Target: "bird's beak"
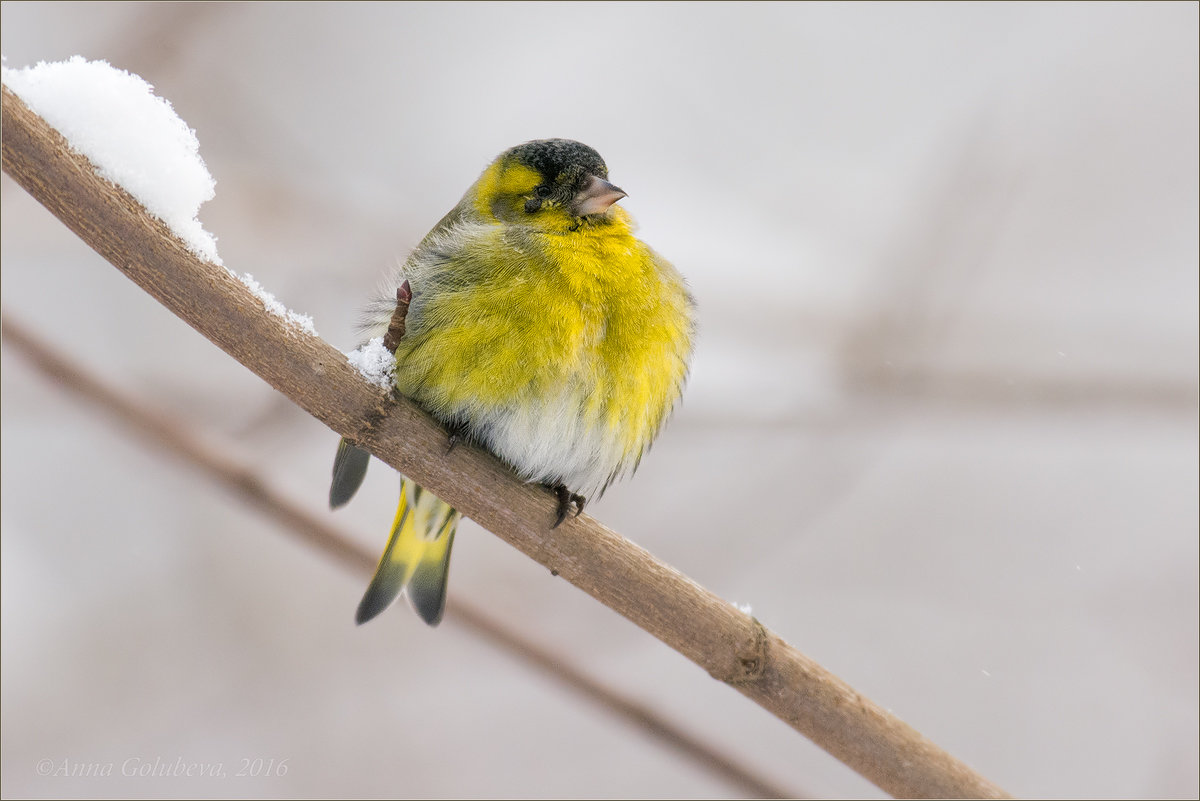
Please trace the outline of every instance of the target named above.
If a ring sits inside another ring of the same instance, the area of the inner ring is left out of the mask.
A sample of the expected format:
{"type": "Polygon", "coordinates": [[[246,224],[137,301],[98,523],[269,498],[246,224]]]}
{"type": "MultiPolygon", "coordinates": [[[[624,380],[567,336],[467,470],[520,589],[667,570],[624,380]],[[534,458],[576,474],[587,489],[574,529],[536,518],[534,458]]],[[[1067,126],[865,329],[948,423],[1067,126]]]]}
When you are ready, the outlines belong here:
{"type": "Polygon", "coordinates": [[[574,197],[572,207],[576,216],[584,216],[604,213],[616,202],[627,196],[624,191],[607,181],[595,175],[589,175],[581,190],[574,197]]]}

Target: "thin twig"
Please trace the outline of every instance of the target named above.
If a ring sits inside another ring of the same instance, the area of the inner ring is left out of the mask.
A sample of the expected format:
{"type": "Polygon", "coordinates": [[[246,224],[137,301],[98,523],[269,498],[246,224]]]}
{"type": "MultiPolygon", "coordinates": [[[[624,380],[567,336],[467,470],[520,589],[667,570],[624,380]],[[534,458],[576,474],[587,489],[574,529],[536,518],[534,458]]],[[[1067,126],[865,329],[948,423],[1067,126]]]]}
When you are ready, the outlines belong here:
{"type": "MultiPolygon", "coordinates": [[[[71,393],[91,407],[109,415],[147,443],[193,467],[212,482],[277,522],[285,533],[292,535],[360,574],[370,575],[375,566],[375,556],[345,533],[325,523],[276,490],[255,471],[227,455],[233,449],[224,444],[216,447],[189,433],[189,429],[146,405],[123,394],[30,332],[6,310],[0,313],[0,338],[5,346],[15,347],[33,367],[62,390],[71,393]]],[[[733,784],[753,798],[801,798],[758,776],[646,707],[610,688],[465,601],[451,597],[447,623],[464,625],[483,639],[594,702],[622,720],[643,729],[647,734],[733,784]]]]}
{"type": "Polygon", "coordinates": [[[406,317],[412,297],[412,293],[409,281],[405,279],[396,292],[396,307],[393,312],[389,326],[383,340],[383,346],[389,352],[394,353],[403,337],[406,329],[406,317]]]}
{"type": "Polygon", "coordinates": [[[95,250],[181,318],[326,425],[410,477],[519,550],[621,614],[788,723],[885,791],[903,797],[997,797],[1004,792],[733,606],[585,514],[551,530],[556,502],[547,490],[522,483],[497,459],[473,447],[458,447],[446,456],[446,434],[429,416],[406,400],[389,398],[364,379],[337,350],[268,313],[250,291],[226,271],[195,258],[172,233],[123,190],[98,177],[87,159],[71,152],[63,138],[4,87],[2,121],[4,170],[95,250]]]}

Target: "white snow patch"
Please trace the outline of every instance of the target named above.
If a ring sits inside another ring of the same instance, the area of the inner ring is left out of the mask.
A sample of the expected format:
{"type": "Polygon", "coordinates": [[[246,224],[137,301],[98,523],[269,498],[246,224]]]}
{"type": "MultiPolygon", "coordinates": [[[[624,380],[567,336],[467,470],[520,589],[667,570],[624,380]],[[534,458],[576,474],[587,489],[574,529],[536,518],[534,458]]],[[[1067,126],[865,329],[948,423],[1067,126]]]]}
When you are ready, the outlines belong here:
{"type": "Polygon", "coordinates": [[[237,277],[245,285],[262,301],[267,311],[285,319],[291,324],[313,336],[318,336],[313,321],[310,316],[295,312],[289,309],[258,283],[249,273],[237,277]]]}
{"type": "Polygon", "coordinates": [[[390,389],[394,380],[395,356],[384,347],[382,337],[377,337],[346,355],[349,362],[370,382],[386,389],[390,389]]]}
{"type": "Polygon", "coordinates": [[[752,615],[752,606],[749,604],[742,604],[735,602],[730,603],[741,612],[748,615],[752,615]]]}
{"type": "MultiPolygon", "coordinates": [[[[154,95],[152,86],[139,76],[115,68],[104,61],[90,61],[75,55],[65,62],[43,63],[22,69],[2,68],[3,82],[30,107],[63,135],[72,149],[88,158],[101,176],[124,188],[177,235],[196,256],[223,267],[214,239],[196,219],[201,205],[215,196],[215,183],[199,153],[199,143],[194,131],[177,115],[168,100],[154,95]]],[[[311,317],[289,310],[247,273],[241,276],[225,268],[261,299],[266,309],[313,336],[318,336],[311,317]]]]}
{"type": "Polygon", "coordinates": [[[220,266],[215,238],[204,229],[196,217],[201,205],[215,196],[215,182],[200,156],[196,133],[178,117],[168,100],[154,95],[152,86],[143,79],[102,61],[90,61],[75,55],[65,62],[45,63],[21,69],[2,68],[3,82],[31,108],[65,137],[72,149],[88,158],[101,176],[124,188],[174,232],[195,255],[220,266]]]}

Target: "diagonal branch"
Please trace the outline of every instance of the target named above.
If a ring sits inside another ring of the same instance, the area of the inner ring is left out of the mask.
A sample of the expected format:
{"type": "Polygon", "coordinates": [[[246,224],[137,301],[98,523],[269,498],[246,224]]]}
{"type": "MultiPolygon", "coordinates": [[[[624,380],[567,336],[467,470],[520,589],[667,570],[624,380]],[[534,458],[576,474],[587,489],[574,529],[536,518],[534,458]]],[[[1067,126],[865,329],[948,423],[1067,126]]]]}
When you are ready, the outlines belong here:
{"type": "Polygon", "coordinates": [[[444,457],[446,435],[429,416],[404,399],[389,398],[362,378],[339,351],[268,313],[254,294],[224,270],[199,260],[124,191],[97,176],[86,159],[70,151],[64,139],[5,87],[3,91],[3,169],[95,250],[182,319],[326,425],[398,469],[519,550],[616,611],[788,723],[882,789],[896,796],[998,797],[1004,792],[763,627],[760,623],[588,516],[573,518],[551,532],[556,502],[546,490],[521,483],[497,459],[477,449],[460,447],[444,457]]]}

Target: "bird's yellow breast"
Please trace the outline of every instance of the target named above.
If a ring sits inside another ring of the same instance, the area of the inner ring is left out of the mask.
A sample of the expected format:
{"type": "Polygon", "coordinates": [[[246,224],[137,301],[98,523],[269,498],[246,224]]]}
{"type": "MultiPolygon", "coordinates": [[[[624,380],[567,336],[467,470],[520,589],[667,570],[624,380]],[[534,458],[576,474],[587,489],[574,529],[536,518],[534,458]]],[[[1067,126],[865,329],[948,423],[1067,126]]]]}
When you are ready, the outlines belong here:
{"type": "Polygon", "coordinates": [[[432,282],[424,299],[420,282],[413,282],[414,302],[420,317],[397,349],[397,387],[443,419],[488,420],[507,409],[568,404],[558,416],[577,414],[578,421],[546,421],[560,438],[583,428],[611,443],[614,460],[637,459],[677,399],[686,376],[691,330],[690,301],[680,275],[632,235],[623,210],[613,209],[619,217],[610,225],[584,226],[574,232],[550,233],[499,225],[482,227],[467,246],[457,249],[441,280],[432,282]]]}

